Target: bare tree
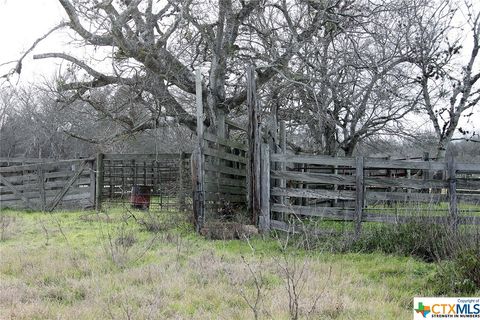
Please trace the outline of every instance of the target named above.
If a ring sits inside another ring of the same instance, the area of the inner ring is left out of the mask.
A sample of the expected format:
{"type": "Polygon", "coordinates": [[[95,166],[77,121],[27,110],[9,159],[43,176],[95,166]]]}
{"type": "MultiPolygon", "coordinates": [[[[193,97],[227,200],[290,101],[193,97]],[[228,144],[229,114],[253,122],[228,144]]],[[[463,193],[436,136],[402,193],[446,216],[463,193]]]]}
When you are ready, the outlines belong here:
{"type": "MultiPolygon", "coordinates": [[[[222,135],[224,114],[242,105],[246,98],[246,89],[241,85],[246,63],[257,64],[257,84],[262,86],[271,81],[279,70],[283,70],[304,45],[309,42],[316,30],[324,24],[325,12],[334,8],[341,8],[343,2],[330,0],[322,4],[314,2],[284,2],[280,5],[275,1],[240,1],[222,0],[212,3],[190,0],[155,3],[151,0],[79,1],[59,0],[68,16],[68,21],[53,29],[68,27],[79,42],[93,49],[93,59],[78,58],[63,52],[40,53],[33,55],[35,59],[61,59],[69,63],[73,72],[58,84],[59,89],[68,94],[64,102],[80,99],[88,100],[89,94],[94,88],[109,87],[117,88],[128,86],[137,103],[147,106],[144,122],[136,122],[128,116],[117,116],[125,125],[125,133],[132,133],[158,127],[159,115],[173,117],[180,123],[194,130],[196,123],[191,106],[192,96],[195,92],[193,69],[200,68],[206,73],[208,81],[203,85],[205,104],[208,109],[208,124],[222,135]],[[112,66],[108,72],[101,71],[95,59],[105,59],[112,66]]],[[[20,73],[24,55],[11,72],[20,73]]],[[[34,50],[34,45],[27,53],[34,50]]]]}
{"type": "Polygon", "coordinates": [[[437,146],[436,159],[444,159],[447,147],[457,131],[462,134],[475,134],[466,129],[462,129],[459,125],[462,117],[471,117],[480,99],[480,66],[478,58],[480,47],[480,12],[471,1],[466,1],[459,8],[455,8],[447,1],[440,1],[440,3],[424,4],[422,9],[412,13],[409,17],[411,23],[408,31],[411,48],[415,50],[415,55],[413,60],[418,76],[415,80],[422,91],[424,109],[427,114],[434,129],[437,139],[437,146]],[[453,23],[460,20],[463,26],[456,28],[453,23]],[[462,51],[471,44],[469,52],[462,51]]]}

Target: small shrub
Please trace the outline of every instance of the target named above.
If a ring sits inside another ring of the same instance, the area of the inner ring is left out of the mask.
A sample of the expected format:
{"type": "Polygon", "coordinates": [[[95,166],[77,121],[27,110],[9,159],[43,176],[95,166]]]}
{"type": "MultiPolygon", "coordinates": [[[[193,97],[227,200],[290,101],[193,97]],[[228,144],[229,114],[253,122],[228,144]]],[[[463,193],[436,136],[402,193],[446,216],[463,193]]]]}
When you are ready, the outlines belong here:
{"type": "Polygon", "coordinates": [[[117,237],[115,240],[116,245],[122,246],[125,247],[131,247],[136,242],[136,238],[134,234],[132,233],[126,233],[128,234],[123,234],[117,237]]]}
{"type": "Polygon", "coordinates": [[[136,241],[136,237],[134,231],[130,229],[128,229],[126,224],[122,223],[113,234],[108,232],[104,238],[104,250],[108,258],[116,265],[121,268],[124,268],[131,259],[129,252],[131,248],[136,241]]]}
{"type": "Polygon", "coordinates": [[[480,247],[478,248],[468,249],[460,252],[454,259],[440,263],[437,267],[437,271],[429,280],[436,294],[443,295],[453,294],[462,295],[471,295],[480,292],[480,247]]]}

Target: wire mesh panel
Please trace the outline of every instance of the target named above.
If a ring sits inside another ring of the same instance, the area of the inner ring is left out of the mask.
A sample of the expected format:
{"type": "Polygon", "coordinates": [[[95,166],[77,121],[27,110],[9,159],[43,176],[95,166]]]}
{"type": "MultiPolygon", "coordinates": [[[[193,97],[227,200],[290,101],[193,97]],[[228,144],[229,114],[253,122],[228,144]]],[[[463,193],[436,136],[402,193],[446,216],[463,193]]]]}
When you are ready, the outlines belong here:
{"type": "Polygon", "coordinates": [[[103,174],[101,194],[102,202],[122,204],[131,206],[135,208],[163,211],[185,210],[190,199],[191,187],[189,164],[189,154],[104,154],[103,159],[103,174]]]}

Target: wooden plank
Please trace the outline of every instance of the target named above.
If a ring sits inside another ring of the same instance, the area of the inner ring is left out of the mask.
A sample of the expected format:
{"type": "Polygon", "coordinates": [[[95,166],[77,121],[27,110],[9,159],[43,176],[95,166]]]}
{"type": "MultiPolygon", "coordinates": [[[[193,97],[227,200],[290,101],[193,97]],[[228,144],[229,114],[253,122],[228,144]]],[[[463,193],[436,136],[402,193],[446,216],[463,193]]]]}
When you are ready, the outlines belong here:
{"type": "Polygon", "coordinates": [[[245,170],[228,167],[217,165],[216,165],[209,163],[205,163],[205,170],[210,171],[216,172],[224,174],[242,176],[246,176],[246,174],[245,170]]]}
{"type": "Polygon", "coordinates": [[[179,158],[179,153],[162,153],[154,154],[156,153],[150,154],[120,154],[104,153],[104,160],[109,161],[129,161],[133,160],[142,161],[152,161],[159,160],[157,161],[168,160],[175,160],[179,158]]]}
{"type": "Polygon", "coordinates": [[[219,144],[223,146],[230,147],[236,149],[242,150],[243,151],[247,151],[247,146],[243,143],[231,140],[220,138],[214,135],[207,132],[205,132],[204,135],[204,139],[211,142],[219,144]]]}
{"type": "Polygon", "coordinates": [[[476,190],[480,190],[480,180],[478,179],[470,179],[458,178],[457,176],[456,181],[456,185],[458,189],[465,189],[476,190]]]}
{"type": "Polygon", "coordinates": [[[0,157],[0,163],[10,163],[31,164],[38,163],[51,162],[55,161],[54,159],[46,158],[30,158],[22,157],[8,158],[0,157]]]}
{"type": "MultiPolygon", "coordinates": [[[[77,207],[78,202],[84,200],[89,203],[90,203],[89,199],[90,193],[89,192],[85,193],[67,194],[62,200],[61,206],[63,206],[64,202],[69,202],[74,205],[70,207],[77,207]]],[[[12,208],[25,209],[25,205],[22,200],[15,199],[17,200],[0,201],[0,209],[8,208],[12,208]]],[[[37,198],[31,200],[31,202],[35,208],[40,208],[41,204],[40,200],[37,196],[37,198]]],[[[47,202],[53,201],[54,197],[46,197],[47,202]]]]}
{"type": "Polygon", "coordinates": [[[356,194],[355,205],[355,238],[358,238],[360,236],[363,210],[365,200],[364,193],[365,189],[364,180],[364,158],[360,156],[355,159],[356,174],[355,175],[356,185],[355,196],[356,194]]]}
{"type": "Polygon", "coordinates": [[[23,175],[20,171],[18,174],[13,176],[11,175],[8,176],[4,175],[5,180],[13,184],[20,183],[28,182],[29,181],[33,182],[38,180],[38,177],[36,173],[32,173],[23,175]]]}
{"type": "Polygon", "coordinates": [[[97,211],[101,210],[102,194],[102,193],[104,186],[104,154],[100,153],[98,153],[96,159],[96,172],[95,193],[95,210],[97,211]]]}
{"type": "Polygon", "coordinates": [[[281,179],[299,181],[314,183],[325,184],[355,185],[355,176],[337,175],[332,174],[312,173],[305,173],[289,171],[275,171],[275,170],[271,172],[271,178],[276,179],[281,179]]]}
{"type": "Polygon", "coordinates": [[[285,205],[273,204],[271,207],[271,211],[282,213],[286,213],[301,216],[306,216],[326,218],[333,220],[346,220],[351,221],[355,219],[355,213],[354,209],[348,209],[333,207],[318,207],[296,206],[289,206],[285,205]]]}
{"type": "MultiPolygon", "coordinates": [[[[94,160],[93,158],[88,158],[84,159],[61,160],[55,162],[51,162],[43,163],[41,164],[44,170],[46,171],[50,169],[73,164],[78,163],[76,164],[83,162],[83,161],[94,160]]],[[[0,167],[0,173],[29,171],[35,171],[37,168],[38,164],[30,164],[28,165],[15,166],[5,167],[0,167]]]]}
{"type": "MultiPolygon", "coordinates": [[[[41,195],[39,190],[35,189],[34,191],[22,192],[21,195],[31,201],[35,199],[41,199],[41,195]]],[[[4,194],[0,196],[0,201],[15,200],[21,200],[21,198],[19,198],[17,194],[11,193],[9,194],[4,194]]],[[[85,191],[90,187],[87,186],[83,187],[72,187],[69,189],[67,194],[79,193],[83,193],[87,192],[85,191]]],[[[57,189],[55,190],[45,190],[45,196],[48,197],[53,197],[58,194],[59,190],[57,189]]],[[[65,185],[66,181],[65,181],[63,185],[65,185]]],[[[35,208],[38,209],[42,209],[40,208],[35,208]]]]}
{"type": "Polygon", "coordinates": [[[397,178],[392,179],[388,178],[370,177],[366,177],[364,180],[365,185],[368,187],[383,187],[387,188],[391,187],[404,188],[420,189],[437,188],[439,189],[448,187],[448,183],[446,181],[436,180],[421,180],[417,179],[397,178]]]}
{"type": "Polygon", "coordinates": [[[271,195],[275,196],[292,197],[300,197],[320,199],[330,199],[351,200],[355,200],[355,192],[349,191],[339,191],[319,189],[313,189],[285,188],[281,188],[275,187],[271,189],[271,195]]]}
{"type": "MultiPolygon", "coordinates": [[[[323,218],[327,220],[344,221],[355,221],[355,216],[353,211],[348,211],[344,209],[324,207],[325,208],[293,207],[289,207],[277,205],[272,205],[272,211],[279,212],[289,213],[301,216],[310,216],[323,218]]],[[[426,223],[445,224],[449,223],[449,216],[424,216],[400,215],[368,213],[364,212],[362,216],[362,222],[393,223],[426,223]]],[[[480,216],[459,216],[459,224],[468,225],[480,225],[480,216]]],[[[274,228],[275,223],[272,219],[271,224],[272,228],[274,228]]]]}
{"type": "Polygon", "coordinates": [[[422,161],[400,160],[395,160],[372,158],[365,158],[364,167],[370,169],[374,168],[381,169],[404,169],[433,170],[437,170],[437,171],[446,169],[446,163],[442,162],[430,161],[422,161]]]}
{"type": "Polygon", "coordinates": [[[480,205],[480,194],[464,194],[458,193],[459,191],[457,188],[457,200],[460,202],[474,204],[480,205]]]}
{"type": "Polygon", "coordinates": [[[237,163],[245,164],[247,163],[247,159],[241,156],[232,154],[220,150],[216,150],[211,148],[205,147],[204,149],[204,153],[205,155],[217,158],[234,162],[239,162],[237,163]]]}
{"type": "MultiPolygon", "coordinates": [[[[37,191],[41,192],[39,185],[38,181],[34,183],[15,185],[14,186],[17,190],[18,191],[26,192],[34,190],[37,191]]],[[[64,186],[66,181],[66,179],[64,180],[49,182],[43,184],[43,188],[46,190],[58,189],[64,186]]],[[[85,178],[81,178],[77,179],[76,184],[79,185],[89,185],[90,183],[90,179],[91,178],[87,177],[85,178]]],[[[0,193],[5,193],[5,191],[9,191],[11,190],[6,187],[0,187],[0,193]]],[[[68,175],[71,177],[72,175],[73,174],[68,175]]]]}
{"type": "Polygon", "coordinates": [[[84,159],[74,175],[69,180],[65,185],[64,187],[58,194],[47,208],[47,211],[51,212],[52,211],[53,211],[58,204],[62,199],[70,187],[71,187],[78,177],[83,171],[87,164],[87,160],[86,162],[84,159]]]}
{"type": "Polygon", "coordinates": [[[460,173],[480,173],[480,164],[478,163],[458,163],[456,164],[457,168],[457,172],[460,173]]]}
{"type": "Polygon", "coordinates": [[[262,232],[268,232],[270,229],[270,159],[269,155],[270,155],[269,144],[262,144],[261,153],[261,174],[260,178],[261,186],[260,184],[261,192],[261,204],[259,220],[259,230],[262,232]]]}
{"type": "Polygon", "coordinates": [[[272,154],[271,159],[272,162],[298,163],[314,164],[321,165],[326,165],[330,166],[333,165],[348,166],[352,167],[355,165],[355,161],[353,158],[341,157],[337,157],[318,155],[303,155],[281,154],[272,154]]]}
{"type": "Polygon", "coordinates": [[[426,193],[390,192],[368,191],[368,189],[365,195],[367,201],[384,201],[407,202],[438,203],[438,202],[447,200],[447,196],[442,194],[434,193],[426,193]]]}
{"type": "Polygon", "coordinates": [[[0,183],[2,183],[10,189],[24,204],[27,207],[34,210],[36,209],[34,205],[25,197],[19,192],[16,189],[11,183],[6,180],[5,179],[1,173],[0,175],[0,183]]]}

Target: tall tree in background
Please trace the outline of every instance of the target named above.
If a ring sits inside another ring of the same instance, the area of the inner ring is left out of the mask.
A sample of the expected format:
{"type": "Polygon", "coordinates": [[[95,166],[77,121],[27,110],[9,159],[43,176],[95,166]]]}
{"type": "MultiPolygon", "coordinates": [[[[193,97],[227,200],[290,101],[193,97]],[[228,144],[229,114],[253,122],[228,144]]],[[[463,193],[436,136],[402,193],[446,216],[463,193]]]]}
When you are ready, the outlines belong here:
{"type": "Polygon", "coordinates": [[[462,6],[453,8],[452,4],[447,1],[441,1],[440,4],[424,2],[414,10],[410,11],[405,20],[408,24],[407,30],[410,47],[415,53],[412,61],[416,68],[415,72],[419,75],[415,80],[422,91],[424,109],[427,114],[434,129],[437,139],[436,159],[440,160],[445,158],[447,146],[452,140],[457,130],[461,134],[472,136],[476,133],[459,128],[459,123],[462,117],[471,117],[478,109],[478,104],[480,100],[480,61],[478,57],[480,48],[480,8],[469,1],[465,1],[462,6]],[[461,26],[454,27],[455,23],[461,26]]]}

